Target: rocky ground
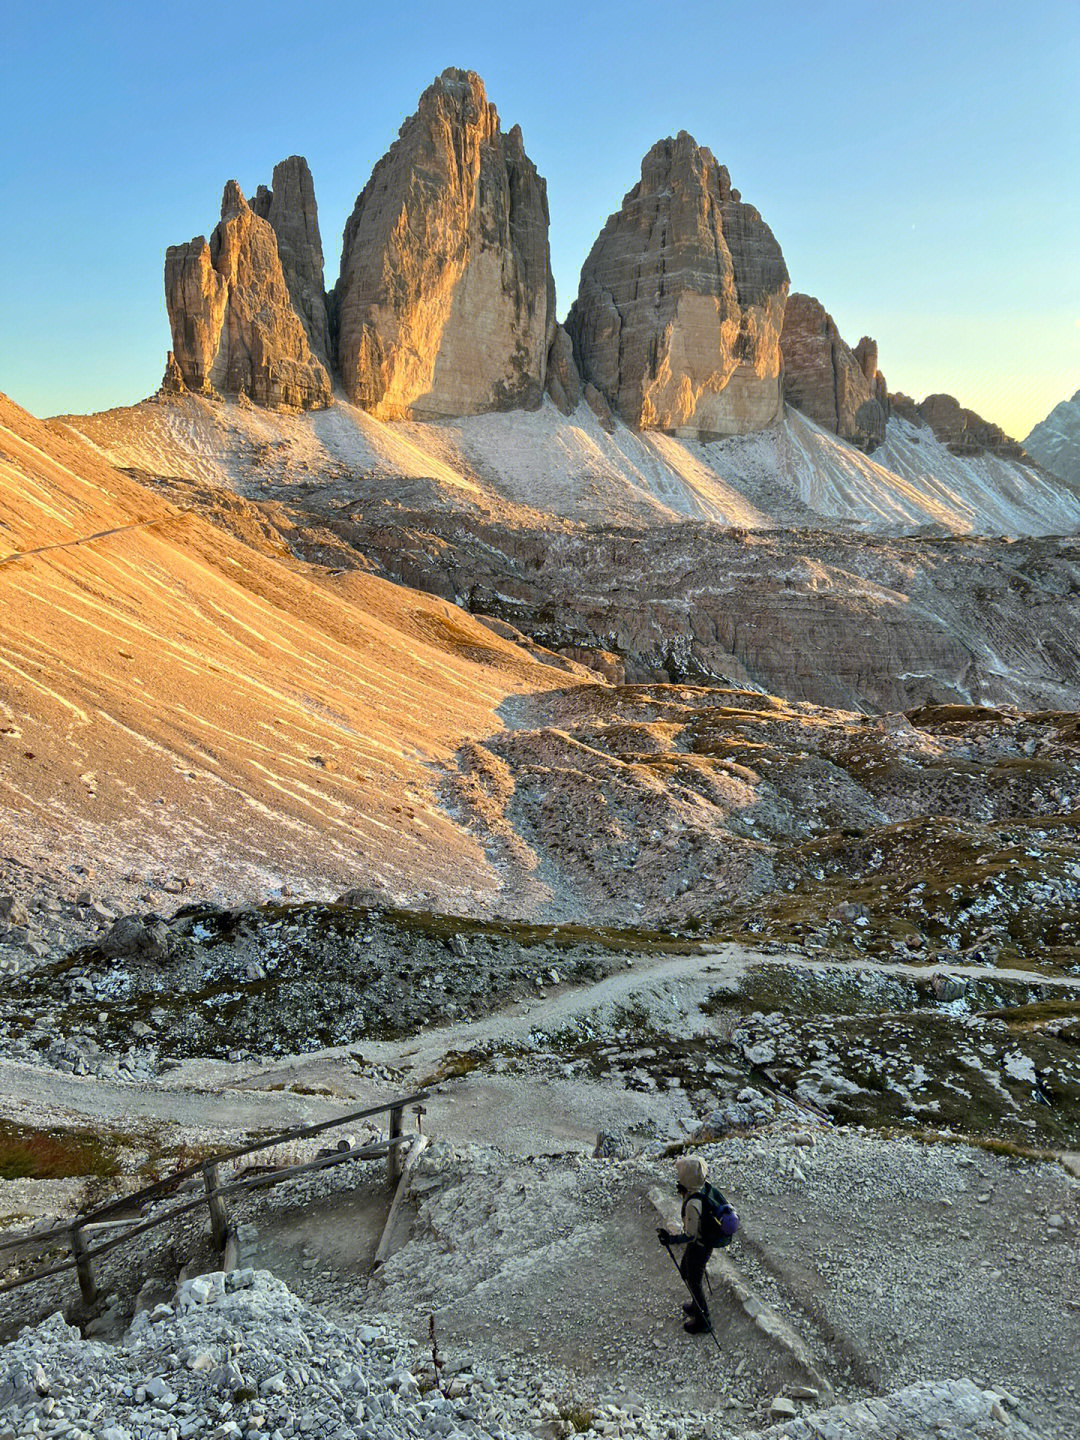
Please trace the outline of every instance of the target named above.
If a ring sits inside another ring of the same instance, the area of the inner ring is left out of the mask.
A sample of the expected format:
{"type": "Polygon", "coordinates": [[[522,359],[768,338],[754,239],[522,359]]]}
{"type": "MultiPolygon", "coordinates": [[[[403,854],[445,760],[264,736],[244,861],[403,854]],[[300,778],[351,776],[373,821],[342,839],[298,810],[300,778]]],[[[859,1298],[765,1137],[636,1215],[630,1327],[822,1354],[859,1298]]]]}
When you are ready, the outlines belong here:
{"type": "MultiPolygon", "coordinates": [[[[650,927],[668,932],[745,933],[883,958],[919,953],[1066,970],[1080,961],[1077,735],[1075,714],[949,705],[878,718],[782,701],[750,691],[701,686],[584,684],[578,677],[564,688],[503,702],[501,728],[488,738],[472,740],[427,772],[441,822],[500,880],[501,890],[466,900],[465,910],[536,915],[548,920],[650,927]]],[[[188,867],[131,873],[69,841],[53,850],[24,844],[13,818],[7,851],[0,858],[0,972],[22,971],[62,958],[72,946],[104,943],[116,918],[133,915],[151,926],[196,895],[188,867]]],[[[366,884],[352,896],[368,903],[381,899],[376,884],[366,884]]],[[[288,903],[291,887],[280,883],[276,893],[288,903]]]]}
{"type": "MultiPolygon", "coordinates": [[[[439,1437],[502,1440],[526,1434],[570,1435],[582,1432],[656,1440],[703,1436],[721,1440],[733,1433],[709,1415],[648,1408],[628,1398],[592,1409],[550,1389],[541,1375],[522,1385],[504,1368],[442,1357],[437,1371],[417,1343],[383,1324],[341,1328],[298,1299],[277,1279],[263,1271],[244,1270],[186,1281],[173,1299],[141,1312],[120,1347],[83,1339],[57,1315],[8,1346],[0,1366],[0,1405],[19,1433],[79,1440],[156,1440],[160,1437],[214,1436],[218,1440],[268,1435],[273,1440],[310,1434],[369,1440],[439,1437]]],[[[1015,1412],[1016,1397],[963,1382],[916,1386],[890,1399],[783,1422],[768,1434],[888,1440],[902,1424],[908,1436],[1038,1439],[1015,1412]]],[[[794,1402],[777,1402],[777,1415],[796,1411],[794,1402]]]]}
{"type": "MultiPolygon", "coordinates": [[[[251,1263],[270,1269],[346,1327],[378,1320],[421,1343],[430,1313],[448,1350],[470,1375],[485,1374],[519,1406],[514,1424],[556,1423],[571,1408],[631,1435],[639,1421],[689,1435],[701,1427],[767,1423],[774,1400],[815,1384],[752,1323],[736,1289],[720,1290],[722,1356],[704,1362],[679,1329],[678,1281],[655,1242],[656,1193],[670,1194],[670,1149],[698,1145],[745,1219],[734,1259],[743,1284],[804,1339],[817,1373],[841,1401],[950,1375],[1008,1391],[1041,1434],[1063,1440],[1075,1433],[1077,1396],[1060,1377],[1061,1358],[1080,1341],[1070,1289],[1080,1223],[1077,1182],[1059,1160],[1078,1143],[1075,979],[957,965],[949,976],[920,964],[824,963],[818,958],[681,942],[658,952],[613,936],[587,947],[588,971],[572,973],[559,934],[461,929],[413,931],[410,989],[465,997],[479,957],[499,982],[470,1015],[441,1016],[439,998],[394,1033],[322,1050],[316,1014],[307,1054],[204,1058],[194,1032],[176,1026],[175,1069],[153,1064],[80,1075],[56,1069],[46,1045],[34,1058],[3,1060],[9,1160],[50,1136],[62,1153],[81,1110],[85,1136],[108,1134],[111,1147],[95,1195],[220,1144],[435,1082],[423,1123],[438,1139],[412,1168],[387,1261],[370,1276],[386,1202],[377,1175],[352,1167],[283,1186],[237,1211],[251,1263]],[[568,973],[554,982],[548,966],[556,953],[568,973]]],[[[153,1264],[164,1281],[192,1255],[207,1258],[201,1221],[162,1240],[153,1264]]],[[[390,915],[361,916],[357,925],[388,970],[404,952],[390,915]]],[[[112,1324],[131,1313],[148,1269],[117,1264],[104,1281],[119,1297],[112,1324]]],[[[58,1180],[21,1190],[14,1223],[80,1202],[48,1197],[58,1180]]],[[[22,1293],[21,1322],[44,1315],[70,1295],[62,1279],[22,1293]]],[[[282,985],[274,998],[283,1017],[310,1010],[311,991],[282,985]]],[[[129,977],[136,965],[99,956],[98,969],[129,977]]],[[[258,944],[281,942],[280,910],[258,944]]],[[[110,1000],[94,998],[85,1014],[109,1014],[110,1000]]]]}

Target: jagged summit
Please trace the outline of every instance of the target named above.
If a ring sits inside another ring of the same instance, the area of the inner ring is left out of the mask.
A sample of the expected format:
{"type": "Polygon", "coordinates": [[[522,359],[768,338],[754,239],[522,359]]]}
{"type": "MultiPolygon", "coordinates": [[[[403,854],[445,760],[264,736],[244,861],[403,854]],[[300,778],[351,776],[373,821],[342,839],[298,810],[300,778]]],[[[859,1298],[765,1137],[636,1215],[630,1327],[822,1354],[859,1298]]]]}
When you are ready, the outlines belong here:
{"type": "Polygon", "coordinates": [[[198,393],[242,394],[268,407],[318,408],[332,402],[332,386],[327,368],[313,352],[308,333],[295,307],[282,266],[275,229],[247,203],[237,181],[229,180],[224,189],[220,220],[208,241],[202,236],[167,250],[164,279],[175,361],[167,367],[166,386],[177,389],[177,370],[185,387],[198,393]]]}
{"type": "Polygon", "coordinates": [[[548,350],[555,330],[554,285],[550,268],[546,185],[525,152],[519,126],[503,134],[498,115],[476,73],[449,68],[429,87],[357,200],[344,234],[340,277],[334,295],[338,334],[338,367],[346,394],[381,418],[459,415],[515,407],[536,408],[543,397],[548,350]]]}
{"type": "MultiPolygon", "coordinates": [[[[585,401],[609,435],[617,423],[704,441],[768,430],[781,416],[785,399],[821,427],[868,452],[884,444],[891,403],[873,339],[848,347],[821,301],[804,294],[788,295],[789,275],[780,246],[756,208],[744,203],[726,168],[685,130],[657,142],[642,159],[641,176],[591,247],[565,327],[556,323],[546,186],[526,152],[520,126],[505,132],[476,72],[450,67],[429,85],[361,192],[344,231],[339,278],[328,296],[313,179],[303,156],[288,156],[248,203],[234,180],[225,189],[221,220],[211,236],[169,249],[164,272],[173,342],[161,391],[244,395],[266,408],[309,409],[332,404],[334,385],[379,420],[460,418],[488,412],[539,408],[546,393],[568,418],[585,401]]],[[[1026,460],[1022,446],[948,396],[930,396],[918,404],[897,394],[895,411],[913,425],[927,424],[954,455],[1026,460]]]]}
{"type": "Polygon", "coordinates": [[[688,435],[727,435],[760,429],[777,418],[781,405],[779,337],[789,280],[780,247],[757,211],[732,188],[728,171],[684,130],[658,142],[643,159],[641,179],[606,223],[582,269],[579,292],[567,322],[581,371],[626,423],[688,435]]]}
{"type": "Polygon", "coordinates": [[[293,155],[274,166],[272,189],[260,185],[252,202],[252,209],[270,223],[276,235],[279,257],[294,309],[302,320],[312,349],[324,366],[331,368],[332,356],[324,278],[324,259],[312,176],[305,157],[293,155]]]}

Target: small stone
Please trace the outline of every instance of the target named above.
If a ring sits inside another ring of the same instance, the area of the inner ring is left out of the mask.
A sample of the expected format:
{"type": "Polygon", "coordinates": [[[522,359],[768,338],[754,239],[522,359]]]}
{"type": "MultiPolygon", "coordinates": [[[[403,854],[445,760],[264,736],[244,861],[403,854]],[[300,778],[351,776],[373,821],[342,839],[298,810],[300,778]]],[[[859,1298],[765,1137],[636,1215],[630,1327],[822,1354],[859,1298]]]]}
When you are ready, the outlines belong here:
{"type": "Polygon", "coordinates": [[[794,1418],[798,1412],[797,1407],[793,1400],[784,1395],[777,1395],[770,1404],[770,1415],[783,1419],[794,1418]]]}

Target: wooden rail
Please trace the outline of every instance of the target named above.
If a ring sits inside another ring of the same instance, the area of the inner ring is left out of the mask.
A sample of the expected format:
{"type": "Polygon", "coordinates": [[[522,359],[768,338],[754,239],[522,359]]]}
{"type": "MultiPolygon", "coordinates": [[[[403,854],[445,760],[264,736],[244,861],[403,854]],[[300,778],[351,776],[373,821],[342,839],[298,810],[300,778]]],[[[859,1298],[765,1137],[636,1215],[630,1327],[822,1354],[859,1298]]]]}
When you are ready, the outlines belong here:
{"type": "Polygon", "coordinates": [[[431,1092],[423,1091],[278,1134],[252,1145],[223,1152],[181,1170],[141,1190],[116,1199],[47,1230],[32,1230],[0,1238],[0,1252],[21,1248],[40,1250],[64,1239],[72,1257],[34,1273],[0,1285],[0,1295],[75,1268],[84,1304],[91,1307],[99,1297],[92,1261],[144,1233],[206,1204],[209,1208],[213,1248],[220,1255],[225,1247],[230,1225],[224,1199],[352,1160],[386,1158],[388,1181],[396,1184],[401,1172],[401,1149],[411,1137],[404,1134],[402,1116],[406,1107],[420,1104],[431,1092]],[[291,1167],[221,1184],[220,1165],[383,1113],[389,1113],[389,1140],[357,1150],[341,1150],[291,1167]],[[139,1209],[172,1193],[180,1184],[195,1177],[202,1177],[202,1192],[144,1221],[137,1216],[115,1219],[120,1211],[139,1209]],[[91,1244],[89,1231],[118,1229],[122,1232],[91,1244]]]}

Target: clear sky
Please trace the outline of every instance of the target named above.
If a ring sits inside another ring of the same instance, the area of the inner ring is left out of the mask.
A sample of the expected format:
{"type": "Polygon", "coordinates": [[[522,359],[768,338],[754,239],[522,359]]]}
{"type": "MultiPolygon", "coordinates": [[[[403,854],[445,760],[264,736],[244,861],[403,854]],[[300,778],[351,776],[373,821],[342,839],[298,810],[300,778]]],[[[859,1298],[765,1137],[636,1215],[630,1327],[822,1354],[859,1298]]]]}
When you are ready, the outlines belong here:
{"type": "Polygon", "coordinates": [[[796,288],[821,298],[851,345],[865,332],[877,338],[888,385],[916,395],[945,390],[1019,437],[1080,385],[1080,6],[1077,0],[803,0],[501,3],[283,4],[276,0],[199,6],[8,1],[0,46],[0,256],[0,387],[34,412],[82,411],[135,401],[157,388],[169,339],[161,276],[165,247],[214,227],[224,180],[234,176],[249,195],[286,154],[306,154],[314,175],[330,285],[336,276],[342,228],[356,195],[428,82],[448,64],[479,71],[506,127],[521,123],[527,150],[548,182],[552,254],[561,317],[574,295],[580,266],[604,220],[639,176],[641,157],[656,139],[684,128],[715,153],[779,238],[796,288]]]}

